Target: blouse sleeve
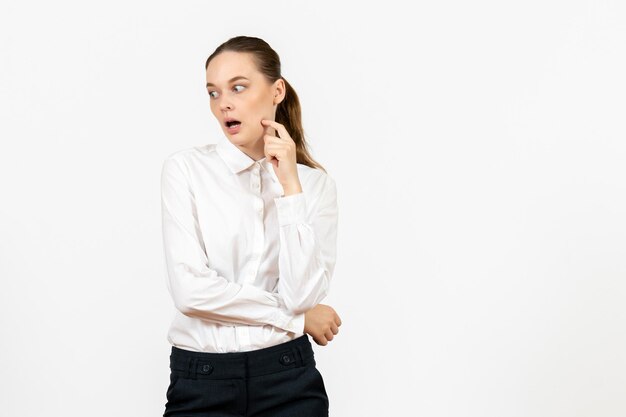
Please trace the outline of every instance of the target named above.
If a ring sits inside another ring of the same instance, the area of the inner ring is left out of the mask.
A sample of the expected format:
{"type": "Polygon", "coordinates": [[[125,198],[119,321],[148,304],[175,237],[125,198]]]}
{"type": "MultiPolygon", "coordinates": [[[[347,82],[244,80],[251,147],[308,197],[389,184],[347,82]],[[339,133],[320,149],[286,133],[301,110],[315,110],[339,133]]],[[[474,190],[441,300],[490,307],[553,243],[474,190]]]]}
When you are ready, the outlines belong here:
{"type": "Polygon", "coordinates": [[[166,278],[167,287],[176,308],[183,314],[223,324],[270,325],[289,331],[302,333],[304,326],[304,313],[296,314],[287,310],[284,302],[279,294],[265,291],[253,285],[233,283],[221,275],[209,265],[196,216],[194,196],[184,171],[175,157],[169,156],[163,163],[161,175],[161,200],[163,244],[167,274],[166,278]]]}
{"type": "Polygon", "coordinates": [[[313,196],[304,192],[276,198],[280,231],[279,274],[278,292],[282,297],[288,311],[294,314],[300,314],[314,307],[327,296],[336,261],[337,232],[338,216],[337,194],[335,181],[329,175],[323,175],[320,194],[313,196]]]}

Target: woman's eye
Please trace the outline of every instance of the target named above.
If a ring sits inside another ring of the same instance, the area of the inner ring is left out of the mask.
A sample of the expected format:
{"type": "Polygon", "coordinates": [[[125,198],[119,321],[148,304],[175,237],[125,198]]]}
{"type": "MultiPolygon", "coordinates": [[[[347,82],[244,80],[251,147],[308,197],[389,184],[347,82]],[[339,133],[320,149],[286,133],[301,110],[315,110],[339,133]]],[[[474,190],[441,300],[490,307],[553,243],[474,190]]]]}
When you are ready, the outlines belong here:
{"type": "MultiPolygon", "coordinates": [[[[211,98],[215,98],[216,97],[212,94],[217,92],[216,91],[209,91],[208,94],[211,98]]],[[[237,87],[247,88],[245,86],[241,85],[235,85],[234,88],[237,87]]],[[[240,89],[239,91],[241,91],[240,89]]]]}

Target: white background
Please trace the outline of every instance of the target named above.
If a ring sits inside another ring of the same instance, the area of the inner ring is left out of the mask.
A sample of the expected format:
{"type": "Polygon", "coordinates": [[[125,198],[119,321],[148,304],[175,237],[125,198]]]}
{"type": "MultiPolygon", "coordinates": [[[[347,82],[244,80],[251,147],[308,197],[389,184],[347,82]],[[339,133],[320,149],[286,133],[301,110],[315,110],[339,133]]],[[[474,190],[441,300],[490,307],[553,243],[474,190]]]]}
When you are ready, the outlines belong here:
{"type": "Polygon", "coordinates": [[[204,61],[218,45],[236,34],[262,37],[280,54],[285,78],[295,87],[302,104],[305,130],[314,156],[338,182],[340,219],[338,259],[330,296],[323,302],[334,307],[344,321],[339,334],[328,346],[313,346],[328,391],[332,416],[600,417],[626,415],[626,127],[626,7],[622,1],[532,1],[318,2],[222,1],[3,2],[0,11],[0,139],[0,287],[0,408],[2,416],[162,416],[169,379],[169,351],[166,335],[174,310],[166,289],[162,251],[159,190],[161,164],[166,155],[183,148],[215,142],[222,131],[210,111],[205,85],[204,61]]]}

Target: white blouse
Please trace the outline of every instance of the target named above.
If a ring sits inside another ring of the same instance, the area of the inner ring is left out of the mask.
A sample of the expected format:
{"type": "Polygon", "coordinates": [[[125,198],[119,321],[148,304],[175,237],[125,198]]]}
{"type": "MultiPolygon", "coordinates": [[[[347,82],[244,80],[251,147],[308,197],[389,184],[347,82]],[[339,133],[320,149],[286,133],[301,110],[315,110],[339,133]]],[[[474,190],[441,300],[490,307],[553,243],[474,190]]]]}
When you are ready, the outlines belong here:
{"type": "Polygon", "coordinates": [[[296,164],[303,192],[286,196],[270,162],[265,158],[255,161],[238,148],[225,136],[219,136],[217,143],[180,150],[168,156],[163,163],[161,179],[162,230],[167,287],[176,309],[167,337],[170,344],[186,350],[218,353],[255,350],[292,340],[304,334],[304,313],[322,301],[328,293],[336,261],[338,207],[335,181],[323,171],[300,164],[296,164]]]}

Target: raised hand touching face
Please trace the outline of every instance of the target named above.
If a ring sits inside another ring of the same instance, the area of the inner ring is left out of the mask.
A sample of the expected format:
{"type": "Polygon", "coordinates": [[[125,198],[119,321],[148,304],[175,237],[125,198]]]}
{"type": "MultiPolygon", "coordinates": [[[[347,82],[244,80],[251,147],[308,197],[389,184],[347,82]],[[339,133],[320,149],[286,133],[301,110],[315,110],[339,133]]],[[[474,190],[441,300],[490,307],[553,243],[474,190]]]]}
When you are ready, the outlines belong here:
{"type": "Polygon", "coordinates": [[[284,190],[286,195],[302,192],[297,170],[297,164],[296,145],[284,126],[277,122],[268,119],[264,119],[260,122],[265,128],[263,139],[265,143],[264,150],[267,160],[272,163],[275,172],[284,190]],[[272,127],[278,136],[271,134],[272,127]]]}

